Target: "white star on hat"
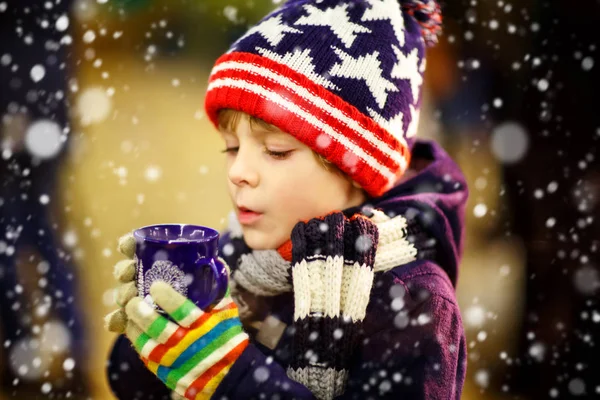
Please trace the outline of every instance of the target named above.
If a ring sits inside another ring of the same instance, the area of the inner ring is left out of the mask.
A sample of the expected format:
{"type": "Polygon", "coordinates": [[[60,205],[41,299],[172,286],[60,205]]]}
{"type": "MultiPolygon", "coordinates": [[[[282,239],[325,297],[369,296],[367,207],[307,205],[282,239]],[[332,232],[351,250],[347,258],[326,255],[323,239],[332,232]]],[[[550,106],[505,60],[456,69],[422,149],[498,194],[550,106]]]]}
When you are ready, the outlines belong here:
{"type": "Polygon", "coordinates": [[[302,33],[302,31],[284,24],[281,20],[281,14],[278,15],[266,20],[248,30],[243,36],[236,41],[236,44],[240,42],[253,34],[258,33],[266,39],[271,46],[277,46],[283,39],[286,33],[302,33]]]}
{"type": "Polygon", "coordinates": [[[342,59],[342,63],[337,63],[331,68],[330,73],[333,76],[355,79],[364,80],[380,108],[384,108],[388,95],[388,91],[397,92],[398,90],[394,83],[385,79],[382,75],[381,63],[378,58],[379,52],[375,51],[372,53],[354,58],[349,54],[338,48],[332,46],[336,54],[342,59]]]}
{"type": "Polygon", "coordinates": [[[287,66],[303,74],[315,82],[329,89],[340,90],[340,88],[322,76],[315,72],[315,66],[313,63],[313,59],[310,55],[310,49],[301,50],[297,48],[293,52],[289,52],[284,55],[283,56],[270,50],[259,47],[255,49],[262,55],[287,66]]]}
{"type": "Polygon", "coordinates": [[[404,46],[405,42],[404,20],[398,0],[367,0],[371,7],[371,8],[365,10],[361,21],[388,20],[390,23],[401,46],[404,46]]]}
{"type": "Polygon", "coordinates": [[[418,48],[414,48],[406,57],[399,48],[394,45],[391,45],[396,55],[398,61],[394,66],[391,75],[394,78],[409,80],[413,97],[413,105],[418,101],[419,90],[423,82],[423,78],[419,70],[418,48]]]}
{"type": "Polygon", "coordinates": [[[381,126],[398,139],[401,143],[406,144],[406,143],[403,137],[404,131],[403,127],[404,125],[403,119],[404,115],[401,111],[395,116],[390,119],[386,119],[381,115],[377,112],[369,107],[366,107],[371,117],[381,126]]]}
{"type": "Polygon", "coordinates": [[[418,126],[420,118],[419,119],[420,113],[420,109],[416,109],[412,104],[408,107],[410,107],[411,117],[411,121],[407,129],[406,136],[407,138],[411,138],[417,134],[418,126]]]}
{"type": "Polygon", "coordinates": [[[347,48],[351,47],[358,33],[371,33],[371,30],[358,24],[351,22],[346,11],[348,3],[339,5],[334,8],[329,8],[322,10],[312,5],[305,5],[304,8],[308,11],[309,15],[303,16],[296,21],[294,25],[328,26],[333,32],[344,44],[347,48]]]}

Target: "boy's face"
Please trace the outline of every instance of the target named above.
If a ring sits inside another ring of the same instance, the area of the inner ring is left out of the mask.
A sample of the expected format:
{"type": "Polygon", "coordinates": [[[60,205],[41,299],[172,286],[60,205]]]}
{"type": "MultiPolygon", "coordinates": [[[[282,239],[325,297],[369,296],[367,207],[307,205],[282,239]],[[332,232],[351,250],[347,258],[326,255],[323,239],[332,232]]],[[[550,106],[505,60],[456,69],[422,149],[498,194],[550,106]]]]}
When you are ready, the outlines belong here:
{"type": "Polygon", "coordinates": [[[290,135],[280,131],[275,132],[253,125],[251,130],[250,120],[247,114],[243,114],[233,132],[221,131],[227,150],[228,189],[236,212],[241,224],[246,243],[254,250],[275,249],[289,239],[295,223],[361,204],[366,200],[363,192],[355,187],[346,179],[338,174],[326,170],[316,159],[311,149],[290,135]]]}

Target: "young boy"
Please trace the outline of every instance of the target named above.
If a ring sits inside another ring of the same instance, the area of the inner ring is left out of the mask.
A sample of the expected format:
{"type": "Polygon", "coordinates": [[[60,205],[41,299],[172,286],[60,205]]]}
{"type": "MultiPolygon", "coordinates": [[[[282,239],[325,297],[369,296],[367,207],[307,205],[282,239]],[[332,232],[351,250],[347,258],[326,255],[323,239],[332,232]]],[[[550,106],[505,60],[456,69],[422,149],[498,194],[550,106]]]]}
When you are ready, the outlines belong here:
{"type": "MultiPolygon", "coordinates": [[[[108,366],[108,379],[118,399],[200,398],[233,399],[260,398],[270,399],[395,398],[460,399],[466,368],[466,349],[464,333],[454,290],[462,247],[462,229],[467,190],[461,171],[435,143],[415,140],[426,43],[434,43],[441,19],[434,1],[365,0],[290,0],[247,32],[217,62],[211,74],[205,110],[225,140],[229,190],[235,211],[220,241],[220,254],[230,268],[230,295],[212,310],[204,313],[164,282],[154,283],[150,291],[155,302],[172,315],[176,323],[165,320],[136,296],[131,259],[119,263],[114,272],[120,282],[117,301],[122,308],[106,316],[109,330],[127,333],[116,340],[108,366]]],[[[131,258],[135,247],[129,235],[120,242],[120,250],[131,258]]]]}

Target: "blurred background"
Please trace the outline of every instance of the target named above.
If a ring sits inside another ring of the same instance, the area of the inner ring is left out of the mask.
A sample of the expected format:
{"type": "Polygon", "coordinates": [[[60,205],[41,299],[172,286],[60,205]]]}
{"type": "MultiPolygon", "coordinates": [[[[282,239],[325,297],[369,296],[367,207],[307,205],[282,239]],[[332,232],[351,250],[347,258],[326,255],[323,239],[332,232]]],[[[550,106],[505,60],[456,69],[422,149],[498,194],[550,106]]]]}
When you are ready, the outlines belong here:
{"type": "MultiPolygon", "coordinates": [[[[103,329],[103,316],[114,308],[112,267],[120,258],[116,251],[117,237],[137,227],[162,222],[185,222],[223,228],[231,205],[227,196],[221,142],[203,112],[203,96],[212,62],[242,33],[282,0],[0,0],[0,375],[0,399],[111,399],[105,365],[114,336],[103,329]]],[[[468,339],[469,354],[464,399],[592,398],[600,396],[600,325],[598,253],[600,235],[598,220],[600,122],[596,96],[600,87],[597,24],[600,19],[600,2],[470,0],[443,2],[444,34],[439,45],[429,50],[425,94],[419,136],[439,140],[463,168],[470,186],[465,252],[457,291],[468,339]]]]}

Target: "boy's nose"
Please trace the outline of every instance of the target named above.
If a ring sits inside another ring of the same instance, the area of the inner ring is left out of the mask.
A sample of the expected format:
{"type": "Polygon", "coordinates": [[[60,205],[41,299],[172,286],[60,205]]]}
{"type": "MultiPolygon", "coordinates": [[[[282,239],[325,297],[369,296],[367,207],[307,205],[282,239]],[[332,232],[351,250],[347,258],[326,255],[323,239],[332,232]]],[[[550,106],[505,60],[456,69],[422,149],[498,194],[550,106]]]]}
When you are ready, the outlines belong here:
{"type": "Polygon", "coordinates": [[[229,168],[228,175],[230,181],[237,186],[248,185],[254,187],[259,183],[259,176],[251,159],[247,155],[243,155],[241,151],[238,151],[238,153],[235,157],[235,159],[229,168]]]}

